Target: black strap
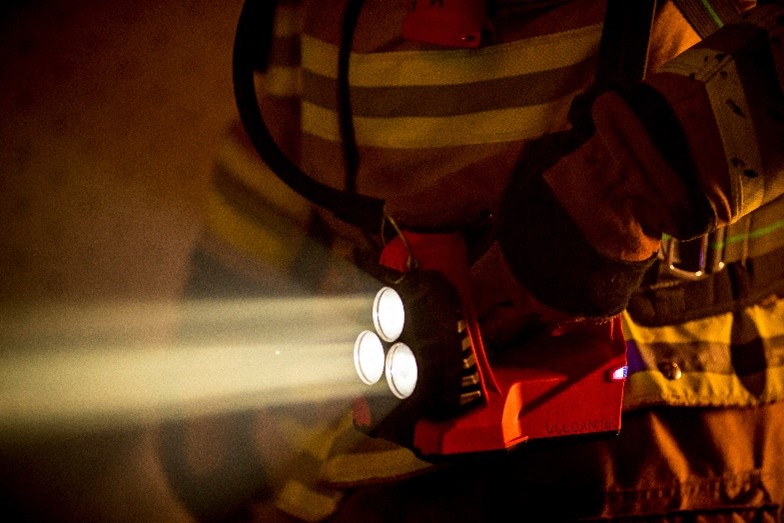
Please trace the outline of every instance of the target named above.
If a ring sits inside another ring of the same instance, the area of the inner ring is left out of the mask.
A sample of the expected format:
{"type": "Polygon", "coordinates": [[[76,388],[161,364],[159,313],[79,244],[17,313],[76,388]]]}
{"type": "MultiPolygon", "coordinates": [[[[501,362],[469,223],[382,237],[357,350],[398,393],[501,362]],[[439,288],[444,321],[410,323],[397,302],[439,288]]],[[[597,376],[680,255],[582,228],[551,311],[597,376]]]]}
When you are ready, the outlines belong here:
{"type": "Polygon", "coordinates": [[[599,61],[596,78],[596,83],[600,89],[623,87],[636,83],[643,79],[645,74],[651,31],[657,4],[656,0],[607,0],[607,5],[599,52],[599,61]]]}
{"type": "Polygon", "coordinates": [[[599,49],[598,65],[593,86],[575,98],[570,107],[569,118],[574,131],[579,138],[586,140],[593,135],[595,129],[591,116],[591,108],[597,96],[606,90],[628,88],[640,82],[645,76],[652,26],[657,4],[656,0],[608,0],[607,4],[599,49]]]}
{"type": "Polygon", "coordinates": [[[373,235],[381,226],[384,213],[384,202],[378,198],[337,189],[317,181],[304,172],[285,155],[273,138],[260,110],[254,82],[255,72],[267,65],[270,37],[263,31],[259,31],[259,27],[270,29],[275,2],[268,0],[246,0],[242,7],[237,26],[233,51],[233,79],[235,99],[243,125],[256,150],[274,173],[293,190],[313,203],[330,211],[339,218],[373,235]]]}
{"type": "Polygon", "coordinates": [[[342,22],[341,37],[338,56],[337,88],[338,100],[338,119],[345,166],[345,188],[348,193],[357,193],[357,180],[360,160],[353,121],[353,113],[351,103],[349,79],[349,69],[352,46],[355,31],[365,0],[348,0],[342,22]]]}

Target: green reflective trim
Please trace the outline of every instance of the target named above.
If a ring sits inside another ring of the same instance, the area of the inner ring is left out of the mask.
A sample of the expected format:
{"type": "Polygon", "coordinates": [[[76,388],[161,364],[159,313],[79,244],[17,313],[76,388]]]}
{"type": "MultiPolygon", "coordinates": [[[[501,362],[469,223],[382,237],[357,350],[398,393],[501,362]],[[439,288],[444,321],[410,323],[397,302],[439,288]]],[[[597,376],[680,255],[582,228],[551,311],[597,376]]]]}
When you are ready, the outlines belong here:
{"type": "Polygon", "coordinates": [[[720,249],[729,244],[737,243],[744,241],[748,238],[753,239],[769,234],[783,227],[784,227],[784,219],[775,222],[770,225],[747,233],[736,235],[726,238],[722,241],[715,242],[710,245],[711,248],[716,249],[720,249]]]}
{"type": "MultiPolygon", "coordinates": [[[[772,233],[781,228],[784,227],[784,218],[773,223],[768,226],[745,233],[728,237],[720,241],[713,242],[708,246],[713,249],[719,249],[723,248],[727,245],[737,243],[744,241],[748,238],[757,238],[772,233]]],[[[664,232],[662,235],[662,242],[665,242],[672,238],[664,232]]]]}
{"type": "Polygon", "coordinates": [[[717,26],[719,28],[723,27],[724,23],[713,9],[708,0],[702,0],[703,5],[717,26]]]}

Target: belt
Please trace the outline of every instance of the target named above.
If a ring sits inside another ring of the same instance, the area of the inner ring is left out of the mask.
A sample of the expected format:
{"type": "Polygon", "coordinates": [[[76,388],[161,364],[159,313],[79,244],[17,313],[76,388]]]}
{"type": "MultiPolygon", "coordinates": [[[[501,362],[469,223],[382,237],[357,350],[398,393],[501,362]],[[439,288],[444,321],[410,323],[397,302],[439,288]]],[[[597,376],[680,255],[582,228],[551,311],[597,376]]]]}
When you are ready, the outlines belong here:
{"type": "Polygon", "coordinates": [[[759,256],[780,248],[784,247],[784,198],[779,198],[730,225],[689,241],[679,241],[670,237],[664,237],[660,253],[661,269],[675,277],[688,280],[699,280],[723,270],[727,264],[738,262],[742,263],[749,258],[759,256]]]}
{"type": "Polygon", "coordinates": [[[772,294],[784,295],[784,198],[779,198],[730,225],[689,241],[679,241],[669,237],[663,238],[659,258],[646,276],[640,288],[632,297],[626,310],[638,324],[649,326],[669,325],[735,310],[754,304],[772,294]]]}

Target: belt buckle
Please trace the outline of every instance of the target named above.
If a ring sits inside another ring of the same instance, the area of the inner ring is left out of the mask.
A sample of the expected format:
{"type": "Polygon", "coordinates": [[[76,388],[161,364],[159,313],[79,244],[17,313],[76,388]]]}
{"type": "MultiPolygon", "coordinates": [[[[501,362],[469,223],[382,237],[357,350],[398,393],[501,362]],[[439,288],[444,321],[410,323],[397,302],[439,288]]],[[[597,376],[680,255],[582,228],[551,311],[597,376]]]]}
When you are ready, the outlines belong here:
{"type": "Polygon", "coordinates": [[[693,281],[702,280],[725,268],[723,240],[726,229],[722,228],[718,230],[691,240],[681,241],[669,236],[662,238],[662,248],[658,257],[664,262],[666,271],[679,278],[693,281]],[[721,248],[711,248],[716,244],[721,245],[721,248]]]}

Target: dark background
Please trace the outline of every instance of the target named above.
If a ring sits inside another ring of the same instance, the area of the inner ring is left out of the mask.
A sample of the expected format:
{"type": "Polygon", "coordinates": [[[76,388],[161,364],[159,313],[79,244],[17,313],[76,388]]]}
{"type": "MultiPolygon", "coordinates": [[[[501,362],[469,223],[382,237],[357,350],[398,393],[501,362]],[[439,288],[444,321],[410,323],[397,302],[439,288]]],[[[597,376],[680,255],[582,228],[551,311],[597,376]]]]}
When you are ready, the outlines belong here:
{"type": "MultiPolygon", "coordinates": [[[[182,289],[189,250],[200,228],[200,208],[215,152],[235,111],[230,82],[230,50],[240,1],[65,0],[11,1],[0,2],[0,307],[14,309],[52,302],[72,304],[175,299],[182,289]]],[[[187,514],[174,498],[154,455],[155,427],[139,427],[123,432],[40,436],[0,447],[0,521],[188,521],[187,514]]]]}
{"type": "Polygon", "coordinates": [[[0,275],[0,302],[158,298],[176,295],[182,284],[185,255],[198,230],[201,200],[206,187],[215,149],[235,111],[231,92],[230,55],[234,27],[240,4],[237,0],[158,2],[147,0],[44,0],[2,2],[0,28],[0,275]]]}

